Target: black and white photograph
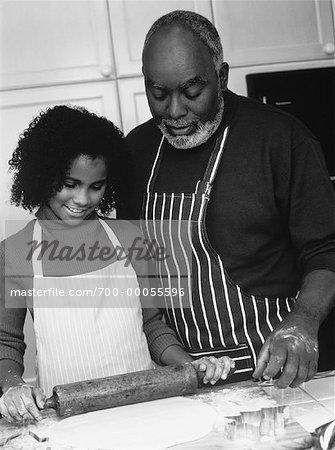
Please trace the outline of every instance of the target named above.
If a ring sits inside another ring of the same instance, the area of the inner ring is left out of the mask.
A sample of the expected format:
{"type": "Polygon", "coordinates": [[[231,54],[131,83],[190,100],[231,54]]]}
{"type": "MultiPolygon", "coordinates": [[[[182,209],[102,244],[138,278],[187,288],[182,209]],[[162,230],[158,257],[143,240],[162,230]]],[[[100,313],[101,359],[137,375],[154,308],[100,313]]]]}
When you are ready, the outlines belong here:
{"type": "Polygon", "coordinates": [[[275,450],[294,449],[335,450],[335,0],[0,0],[0,448],[11,450],[275,450]]]}

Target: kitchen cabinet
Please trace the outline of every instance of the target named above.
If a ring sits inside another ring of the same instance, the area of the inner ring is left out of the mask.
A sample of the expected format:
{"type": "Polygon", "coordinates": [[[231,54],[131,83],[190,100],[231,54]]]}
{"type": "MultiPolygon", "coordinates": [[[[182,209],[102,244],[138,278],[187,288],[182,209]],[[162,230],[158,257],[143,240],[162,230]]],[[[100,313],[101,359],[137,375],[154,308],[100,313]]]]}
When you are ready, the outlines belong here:
{"type": "Polygon", "coordinates": [[[164,14],[177,9],[182,10],[191,10],[203,15],[212,21],[211,4],[210,0],[161,0],[157,1],[149,0],[109,0],[109,10],[116,64],[118,77],[132,76],[141,74],[141,68],[142,64],[141,59],[143,45],[145,38],[147,32],[154,21],[164,14]]]}
{"type": "Polygon", "coordinates": [[[1,37],[0,51],[1,55],[0,64],[0,88],[5,89],[61,83],[81,82],[89,80],[103,80],[114,77],[115,69],[113,61],[112,46],[108,19],[107,4],[106,0],[67,0],[66,2],[57,0],[14,0],[0,0],[0,23],[1,37]]]}
{"type": "Polygon", "coordinates": [[[225,58],[232,67],[245,66],[259,64],[269,64],[278,62],[301,61],[324,59],[335,59],[335,46],[333,13],[331,0],[237,0],[212,0],[213,8],[214,22],[222,39],[225,58]]]}
{"type": "Polygon", "coordinates": [[[143,77],[137,77],[135,78],[127,78],[118,80],[118,86],[122,120],[122,125],[124,133],[127,134],[136,126],[152,118],[146,97],[144,81],[143,77]]]}

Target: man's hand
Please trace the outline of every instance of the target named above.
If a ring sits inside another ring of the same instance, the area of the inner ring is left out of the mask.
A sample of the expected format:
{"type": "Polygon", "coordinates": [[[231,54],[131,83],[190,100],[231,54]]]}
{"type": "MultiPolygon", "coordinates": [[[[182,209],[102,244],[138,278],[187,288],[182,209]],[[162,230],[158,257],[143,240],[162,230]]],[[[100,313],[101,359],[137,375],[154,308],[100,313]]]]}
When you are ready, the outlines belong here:
{"type": "Polygon", "coordinates": [[[292,311],[274,331],[267,338],[259,354],[256,368],[253,374],[254,379],[262,377],[269,379],[275,377],[282,369],[282,373],[276,383],[279,388],[293,387],[297,387],[302,383],[311,379],[315,374],[317,370],[318,356],[318,342],[317,338],[319,325],[317,321],[312,318],[297,312],[292,311]]]}
{"type": "Polygon", "coordinates": [[[203,382],[205,385],[209,382],[213,385],[220,379],[225,380],[229,374],[234,372],[235,366],[235,361],[227,356],[219,358],[212,356],[209,357],[203,357],[192,362],[192,365],[196,368],[197,372],[204,373],[203,382]]]}
{"type": "Polygon", "coordinates": [[[0,399],[0,414],[9,422],[16,422],[21,423],[25,420],[32,421],[38,421],[42,419],[39,409],[43,409],[45,403],[46,397],[41,389],[27,384],[18,384],[18,385],[10,387],[3,395],[0,399]]]}

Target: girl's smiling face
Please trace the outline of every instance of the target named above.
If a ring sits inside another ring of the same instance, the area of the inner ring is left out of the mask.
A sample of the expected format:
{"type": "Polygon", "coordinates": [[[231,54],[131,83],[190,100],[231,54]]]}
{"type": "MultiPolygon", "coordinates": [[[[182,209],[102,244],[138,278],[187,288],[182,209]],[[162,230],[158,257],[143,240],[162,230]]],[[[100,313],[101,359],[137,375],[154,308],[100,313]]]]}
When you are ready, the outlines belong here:
{"type": "Polygon", "coordinates": [[[98,206],[105,192],[107,175],[107,168],[105,160],[101,157],[93,159],[86,155],[79,155],[72,163],[69,170],[66,175],[62,189],[55,194],[49,201],[49,205],[53,212],[63,221],[71,225],[78,225],[98,206]]]}

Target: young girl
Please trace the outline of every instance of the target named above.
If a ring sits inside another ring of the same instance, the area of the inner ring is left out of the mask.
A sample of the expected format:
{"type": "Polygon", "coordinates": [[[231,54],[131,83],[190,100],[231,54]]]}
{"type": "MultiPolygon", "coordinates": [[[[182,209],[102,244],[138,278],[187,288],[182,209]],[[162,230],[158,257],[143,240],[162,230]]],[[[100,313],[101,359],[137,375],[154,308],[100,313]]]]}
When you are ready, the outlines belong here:
{"type": "Polygon", "coordinates": [[[132,182],[127,150],[122,133],[109,121],[78,107],[57,106],[39,114],[20,137],[18,145],[9,164],[15,172],[12,190],[12,202],[32,212],[37,208],[36,217],[21,230],[3,241],[1,257],[2,288],[0,308],[0,384],[3,394],[0,400],[0,413],[9,421],[40,420],[46,397],[51,395],[54,385],[153,368],[152,359],[159,364],[192,362],[198,370],[205,372],[204,382],[214,383],[220,378],[226,378],[234,363],[229,359],[204,358],[195,361],[184,351],[172,330],[159,320],[158,311],[153,308],[141,308],[141,294],[145,281],[146,268],[142,260],[131,259],[131,264],[119,255],[140,241],[139,230],[132,223],[101,217],[114,209],[121,210],[125,208],[127,197],[126,185],[132,182]],[[26,384],[22,378],[24,349],[23,327],[27,310],[32,314],[36,339],[37,387],[26,384]]]}

